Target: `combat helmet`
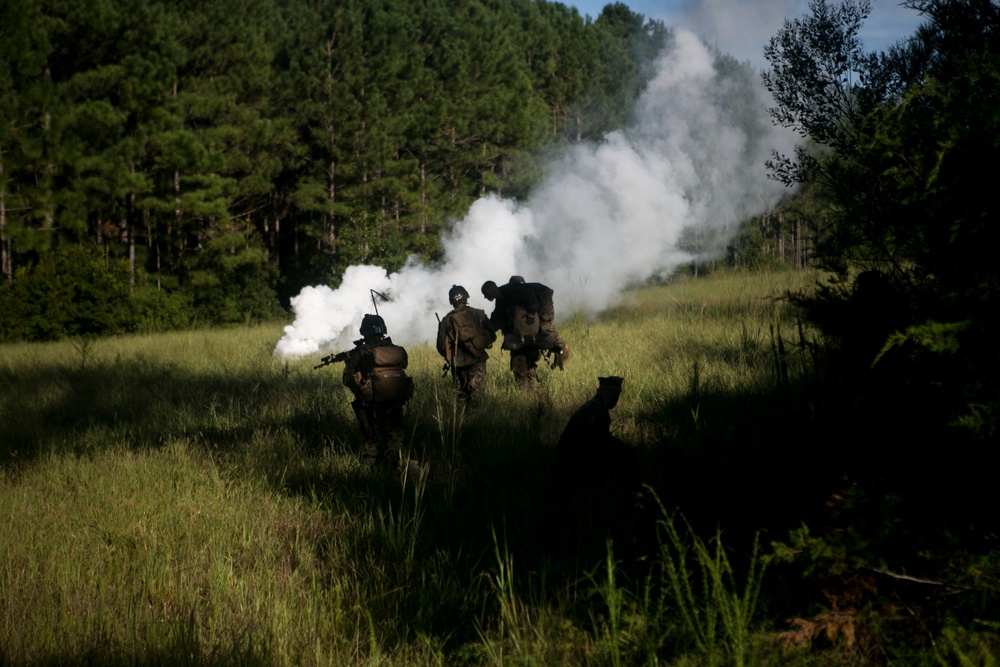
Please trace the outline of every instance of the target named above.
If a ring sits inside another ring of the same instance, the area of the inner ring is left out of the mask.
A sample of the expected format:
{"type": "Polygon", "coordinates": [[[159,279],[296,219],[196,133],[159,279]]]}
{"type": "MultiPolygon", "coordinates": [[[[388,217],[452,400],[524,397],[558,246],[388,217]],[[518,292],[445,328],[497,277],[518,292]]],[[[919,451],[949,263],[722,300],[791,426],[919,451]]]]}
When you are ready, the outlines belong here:
{"type": "Polygon", "coordinates": [[[385,336],[387,333],[386,325],[382,317],[376,314],[366,314],[363,318],[360,328],[360,334],[364,337],[385,336]]]}
{"type": "Polygon", "coordinates": [[[463,286],[459,285],[453,285],[448,294],[449,302],[450,304],[455,305],[459,303],[467,303],[469,298],[469,294],[463,286]]]}

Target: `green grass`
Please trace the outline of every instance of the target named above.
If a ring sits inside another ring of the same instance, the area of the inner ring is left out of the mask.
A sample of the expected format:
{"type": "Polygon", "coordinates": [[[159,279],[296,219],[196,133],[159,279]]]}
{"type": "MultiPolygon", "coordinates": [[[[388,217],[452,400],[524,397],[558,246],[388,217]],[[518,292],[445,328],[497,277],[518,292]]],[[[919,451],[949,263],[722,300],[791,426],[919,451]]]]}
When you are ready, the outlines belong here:
{"type": "MultiPolygon", "coordinates": [[[[592,318],[568,317],[558,323],[573,352],[565,372],[542,370],[543,384],[536,397],[518,392],[501,351],[492,351],[484,407],[466,412],[458,404],[431,346],[407,346],[417,392],[408,407],[408,447],[422,472],[402,480],[364,470],[358,459],[360,440],[338,366],[314,371],[315,358],[283,362],[270,356],[281,325],[0,347],[0,663],[23,664],[651,664],[712,662],[720,655],[750,663],[776,651],[752,640],[767,628],[745,608],[742,567],[761,528],[734,499],[753,493],[757,509],[772,509],[778,498],[754,488],[784,445],[774,437],[792,417],[786,382],[807,376],[810,364],[793,315],[773,296],[816,279],[810,274],[724,274],[631,291],[617,307],[592,318]],[[613,414],[615,433],[637,445],[650,495],[640,508],[601,502],[567,521],[548,485],[549,468],[560,431],[573,410],[593,395],[598,375],[624,375],[623,398],[613,414]],[[684,565],[712,575],[703,586],[741,612],[737,649],[703,648],[661,573],[664,553],[676,554],[685,543],[704,560],[684,565]],[[658,503],[689,518],[692,531],[674,532],[666,548],[657,537],[658,503]],[[703,541],[717,536],[720,524],[741,556],[732,560],[703,541]]],[[[779,528],[794,519],[777,510],[760,512],[779,528]]]]}

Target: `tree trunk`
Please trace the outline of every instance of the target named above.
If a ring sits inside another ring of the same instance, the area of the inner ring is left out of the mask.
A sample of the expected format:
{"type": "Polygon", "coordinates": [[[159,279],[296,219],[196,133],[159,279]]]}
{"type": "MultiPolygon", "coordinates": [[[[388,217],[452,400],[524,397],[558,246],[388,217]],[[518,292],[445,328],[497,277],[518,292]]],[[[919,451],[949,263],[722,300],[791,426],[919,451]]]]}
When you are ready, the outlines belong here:
{"type": "Polygon", "coordinates": [[[135,236],[136,238],[134,221],[130,215],[127,224],[127,239],[128,247],[129,269],[129,286],[131,290],[135,287],[135,236]]]}
{"type": "Polygon", "coordinates": [[[143,219],[147,232],[147,246],[155,255],[155,261],[157,292],[161,291],[161,242],[158,238],[154,243],[151,227],[151,220],[148,209],[143,209],[143,219]]]}
{"type": "MultiPolygon", "coordinates": [[[[327,242],[331,250],[331,254],[336,258],[337,254],[337,235],[335,214],[332,209],[327,216],[328,221],[326,233],[327,242]]],[[[331,160],[328,171],[328,200],[332,207],[335,203],[336,191],[336,184],[335,179],[336,169],[336,165],[335,161],[331,160]]],[[[331,133],[331,147],[333,143],[333,136],[331,133]]]]}
{"type": "Polygon", "coordinates": [[[800,270],[803,268],[801,227],[801,218],[796,218],[794,225],[794,236],[793,240],[794,246],[794,266],[796,270],[800,270]]]}
{"type": "Polygon", "coordinates": [[[9,281],[12,279],[12,262],[10,241],[6,237],[7,216],[6,201],[5,197],[6,191],[3,179],[3,150],[0,148],[0,268],[2,277],[9,281]]]}
{"type": "Polygon", "coordinates": [[[428,223],[428,210],[426,187],[426,164],[421,160],[420,169],[420,176],[421,190],[420,194],[421,210],[421,218],[420,231],[421,235],[426,235],[428,223]]]}
{"type": "Polygon", "coordinates": [[[779,259],[782,264],[784,264],[785,258],[784,228],[783,223],[783,213],[779,213],[777,218],[778,222],[779,255],[779,259]]]}

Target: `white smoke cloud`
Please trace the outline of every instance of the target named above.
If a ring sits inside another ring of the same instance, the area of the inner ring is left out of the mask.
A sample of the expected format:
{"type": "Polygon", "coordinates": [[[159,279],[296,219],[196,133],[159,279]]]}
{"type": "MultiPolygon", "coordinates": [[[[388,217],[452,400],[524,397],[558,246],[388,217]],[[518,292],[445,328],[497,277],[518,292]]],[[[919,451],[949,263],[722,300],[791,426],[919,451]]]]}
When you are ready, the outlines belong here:
{"type": "Polygon", "coordinates": [[[470,304],[491,311],[492,305],[480,296],[479,288],[486,279],[502,283],[512,274],[521,274],[530,282],[544,282],[554,289],[557,318],[572,311],[598,311],[613,303],[624,288],[655,275],[666,276],[693,257],[679,247],[685,231],[730,229],[747,216],[764,210],[781,196],[782,188],[766,178],[763,162],[774,148],[787,149],[788,138],[759,136],[771,127],[766,117],[766,101],[760,85],[736,86],[716,76],[713,54],[692,33],[677,31],[672,45],[659,57],[658,72],[637,105],[636,120],[625,130],[608,134],[600,144],[576,144],[550,170],[546,181],[524,204],[490,195],[476,202],[443,242],[445,260],[440,267],[426,267],[413,259],[396,274],[374,266],[349,267],[339,288],[307,287],[291,301],[296,318],[279,341],[274,354],[293,357],[349,347],[364,314],[373,311],[369,289],[387,295],[390,301],[378,304],[390,334],[397,343],[433,342],[437,327],[434,311],[448,312],[447,293],[452,284],[463,284],[471,294],[470,304]]]}
{"type": "Polygon", "coordinates": [[[650,11],[670,25],[689,30],[704,37],[709,43],[743,61],[748,61],[758,68],[767,67],[762,51],[769,38],[780,30],[786,17],[794,17],[803,14],[808,9],[808,0],[683,0],[678,3],[667,4],[660,2],[649,2],[650,11]],[[654,7],[661,11],[654,11],[654,7]]]}
{"type": "MultiPolygon", "coordinates": [[[[781,30],[784,20],[801,17],[809,13],[810,0],[628,0],[627,4],[635,11],[645,14],[651,18],[663,21],[666,25],[689,30],[704,37],[710,44],[759,69],[768,69],[768,64],[763,56],[763,50],[770,38],[781,30]]],[[[867,50],[881,51],[913,34],[924,18],[919,12],[906,6],[899,0],[874,0],[870,15],[859,32],[867,50]]],[[[591,4],[586,0],[578,0],[569,4],[591,4]]]]}

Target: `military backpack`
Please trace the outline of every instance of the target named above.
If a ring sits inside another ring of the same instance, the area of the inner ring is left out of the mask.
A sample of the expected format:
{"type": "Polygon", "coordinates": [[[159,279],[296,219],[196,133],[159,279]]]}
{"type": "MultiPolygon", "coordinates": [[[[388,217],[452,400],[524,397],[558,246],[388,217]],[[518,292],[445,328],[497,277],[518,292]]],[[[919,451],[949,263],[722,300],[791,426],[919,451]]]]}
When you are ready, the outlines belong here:
{"type": "Polygon", "coordinates": [[[369,347],[368,354],[370,358],[366,359],[364,376],[360,383],[360,392],[363,399],[376,403],[392,401],[406,401],[413,396],[414,389],[413,380],[404,373],[409,361],[404,347],[392,344],[369,347]]]}
{"type": "Polygon", "coordinates": [[[452,313],[451,317],[454,324],[455,334],[460,345],[474,355],[490,347],[495,339],[495,335],[488,327],[482,326],[480,318],[477,313],[476,309],[466,307],[452,313]]]}

